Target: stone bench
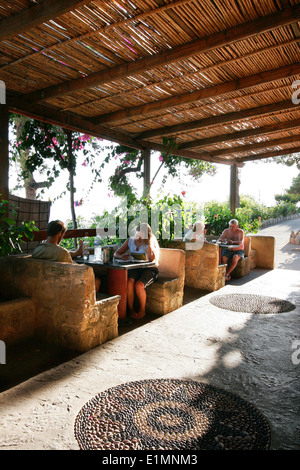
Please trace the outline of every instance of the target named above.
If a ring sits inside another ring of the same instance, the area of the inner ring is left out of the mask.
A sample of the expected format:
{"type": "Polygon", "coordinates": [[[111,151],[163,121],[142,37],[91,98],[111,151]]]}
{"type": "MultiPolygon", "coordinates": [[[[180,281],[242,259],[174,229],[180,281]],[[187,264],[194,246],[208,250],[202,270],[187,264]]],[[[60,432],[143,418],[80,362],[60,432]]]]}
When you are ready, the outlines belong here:
{"type": "Polygon", "coordinates": [[[186,253],[185,274],[185,286],[211,292],[215,291],[225,286],[225,279],[226,265],[219,264],[219,245],[211,243],[205,243],[200,249],[195,242],[185,242],[181,240],[175,240],[170,242],[169,243],[170,247],[177,248],[182,250],[186,253]],[[195,245],[196,249],[190,249],[195,245]]]}
{"type": "Polygon", "coordinates": [[[16,299],[0,301],[0,339],[8,346],[18,343],[33,336],[34,332],[35,310],[35,306],[33,300],[27,297],[22,297],[16,299]]]}
{"type": "Polygon", "coordinates": [[[245,254],[244,258],[239,260],[237,265],[235,269],[230,274],[232,278],[241,278],[249,274],[250,273],[251,257],[250,258],[251,250],[251,238],[245,235],[244,240],[244,248],[245,254]]]}
{"type": "Polygon", "coordinates": [[[255,265],[257,268],[270,269],[274,269],[275,261],[275,237],[271,236],[251,235],[251,248],[255,253],[255,265]]]}
{"type": "MultiPolygon", "coordinates": [[[[29,299],[31,305],[21,304],[17,315],[13,319],[13,324],[17,321],[24,326],[23,331],[31,330],[33,335],[49,342],[58,343],[63,346],[81,352],[85,352],[105,342],[118,336],[118,304],[121,296],[96,298],[95,291],[95,278],[93,270],[90,266],[34,259],[29,255],[15,255],[0,259],[0,295],[4,296],[29,299]],[[25,322],[30,323],[25,328],[25,322]],[[34,316],[31,309],[34,308],[34,316]]],[[[6,334],[7,342],[21,339],[20,335],[14,334],[11,326],[9,336],[7,333],[12,322],[10,316],[6,315],[6,326],[4,320],[0,329],[0,339],[5,340],[2,336],[6,334]]],[[[23,328],[14,326],[15,330],[23,328]]]]}
{"type": "Polygon", "coordinates": [[[160,248],[159,275],[157,280],[147,288],[146,312],[152,313],[160,315],[164,315],[173,311],[181,307],[183,303],[184,284],[185,276],[185,254],[183,250],[176,249],[160,248]]]}
{"type": "Polygon", "coordinates": [[[249,274],[250,270],[255,268],[274,269],[275,257],[275,238],[271,236],[250,235],[244,237],[245,253],[244,259],[239,260],[238,264],[231,274],[231,277],[236,278],[240,278],[245,276],[249,274]]]}

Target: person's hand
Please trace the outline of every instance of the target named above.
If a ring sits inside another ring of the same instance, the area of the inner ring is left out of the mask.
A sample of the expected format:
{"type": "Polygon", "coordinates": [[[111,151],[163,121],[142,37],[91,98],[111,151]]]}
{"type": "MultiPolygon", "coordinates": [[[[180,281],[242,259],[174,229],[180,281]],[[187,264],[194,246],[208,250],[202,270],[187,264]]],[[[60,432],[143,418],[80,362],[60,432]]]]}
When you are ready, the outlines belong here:
{"type": "Polygon", "coordinates": [[[79,245],[79,247],[76,253],[77,256],[83,256],[83,240],[80,240],[79,245]]]}
{"type": "Polygon", "coordinates": [[[130,256],[128,253],[120,254],[115,253],[114,256],[117,259],[128,260],[130,256]]]}

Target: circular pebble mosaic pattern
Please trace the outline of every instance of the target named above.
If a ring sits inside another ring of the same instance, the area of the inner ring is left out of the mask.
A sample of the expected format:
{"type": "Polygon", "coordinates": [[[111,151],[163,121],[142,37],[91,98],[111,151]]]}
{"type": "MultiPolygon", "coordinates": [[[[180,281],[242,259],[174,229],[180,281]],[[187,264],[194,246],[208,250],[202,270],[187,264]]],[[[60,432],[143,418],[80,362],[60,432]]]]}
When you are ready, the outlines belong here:
{"type": "Polygon", "coordinates": [[[226,294],[224,295],[214,296],[210,298],[210,302],[214,305],[220,308],[233,311],[257,314],[271,314],[288,312],[296,309],[295,305],[288,301],[272,297],[249,294],[226,294]]]}
{"type": "Polygon", "coordinates": [[[265,450],[269,448],[270,438],[270,430],[266,419],[254,406],[235,395],[203,383],[185,380],[160,379],[132,382],[112,388],[96,396],[83,406],[75,419],[75,436],[81,450],[213,450],[222,449],[265,450]]]}

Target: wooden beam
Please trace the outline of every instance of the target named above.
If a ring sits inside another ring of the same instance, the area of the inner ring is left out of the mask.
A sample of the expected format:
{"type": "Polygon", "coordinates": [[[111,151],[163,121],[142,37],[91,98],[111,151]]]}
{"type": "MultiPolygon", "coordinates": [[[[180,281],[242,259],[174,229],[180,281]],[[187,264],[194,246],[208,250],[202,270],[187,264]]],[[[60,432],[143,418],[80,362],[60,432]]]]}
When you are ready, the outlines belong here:
{"type": "MultiPolygon", "coordinates": [[[[219,125],[225,125],[229,123],[255,117],[258,117],[272,113],[295,108],[296,106],[291,99],[263,106],[258,106],[251,108],[211,117],[194,121],[186,122],[149,131],[142,133],[136,137],[137,140],[142,139],[150,139],[159,136],[169,136],[183,133],[187,131],[199,130],[204,128],[213,127],[219,125]]],[[[191,148],[195,146],[193,141],[181,144],[181,148],[191,148]]]]}
{"type": "Polygon", "coordinates": [[[112,129],[93,125],[88,121],[86,119],[65,113],[58,113],[55,109],[39,105],[35,105],[34,107],[27,108],[15,106],[9,98],[8,101],[9,111],[18,114],[34,119],[51,124],[82,133],[88,134],[92,136],[104,139],[134,148],[138,149],[142,149],[143,147],[129,135],[112,129]]]}
{"type": "MultiPolygon", "coordinates": [[[[278,146],[286,144],[291,144],[299,142],[300,144],[300,134],[295,135],[273,140],[267,140],[259,143],[255,143],[247,145],[240,145],[237,147],[229,147],[211,152],[210,153],[212,158],[232,155],[236,153],[251,152],[262,149],[272,147],[278,146]]],[[[239,158],[241,157],[236,157],[239,158]]]]}
{"type": "Polygon", "coordinates": [[[230,169],[230,192],[229,203],[230,209],[233,215],[235,215],[236,210],[237,206],[238,192],[238,170],[237,165],[232,165],[230,169]]]}
{"type": "MultiPolygon", "coordinates": [[[[12,66],[17,63],[20,64],[22,61],[27,60],[49,51],[53,52],[55,50],[59,49],[67,44],[70,46],[73,42],[81,40],[81,41],[98,36],[99,32],[107,32],[109,29],[121,27],[140,21],[145,18],[148,18],[159,14],[170,9],[174,9],[177,7],[184,6],[185,4],[193,2],[193,0],[175,0],[174,2],[167,4],[163,4],[159,7],[150,9],[134,16],[97,27],[93,23],[93,30],[82,34],[78,34],[64,40],[61,40],[39,50],[25,55],[19,58],[1,66],[1,69],[12,66]]],[[[291,39],[288,43],[291,43],[295,40],[291,39]]],[[[278,48],[283,46],[274,46],[278,48]]],[[[77,7],[74,1],[75,8],[77,7]]],[[[88,1],[90,4],[91,0],[88,1]]]]}
{"type": "Polygon", "coordinates": [[[0,104],[0,169],[1,167],[0,176],[0,200],[3,199],[8,200],[9,196],[9,135],[8,137],[9,129],[9,123],[8,119],[9,117],[8,106],[5,104],[0,104]]]}
{"type": "Polygon", "coordinates": [[[295,119],[297,120],[283,122],[244,131],[240,131],[227,134],[222,134],[215,136],[198,140],[192,141],[196,144],[192,148],[201,148],[221,143],[229,142],[248,138],[252,137],[256,137],[264,135],[268,135],[282,131],[289,131],[300,127],[300,119],[295,119]]]}
{"type": "Polygon", "coordinates": [[[267,152],[253,156],[242,157],[236,159],[240,162],[244,162],[263,159],[266,158],[271,158],[281,156],[292,155],[300,152],[300,146],[299,146],[287,149],[283,149],[272,151],[267,152]]]}
{"type": "MultiPolygon", "coordinates": [[[[270,52],[274,50],[278,51],[278,54],[288,46],[298,43],[299,39],[294,38],[283,42],[264,47],[264,48],[230,59],[219,60],[215,63],[194,71],[186,71],[181,75],[176,77],[172,77],[172,81],[173,85],[180,84],[181,80],[185,78],[193,80],[199,78],[203,74],[210,76],[211,71],[217,70],[220,68],[224,68],[231,64],[235,64],[250,58],[254,61],[256,57],[263,57],[266,52],[270,52]]],[[[139,89],[133,89],[129,91],[120,91],[116,94],[114,94],[114,98],[118,98],[134,96],[141,90],[144,92],[148,90],[151,94],[151,90],[158,86],[166,90],[169,88],[169,77],[162,80],[157,79],[144,86],[140,85],[139,89]]],[[[89,99],[81,101],[75,105],[70,104],[60,109],[64,111],[69,111],[75,108],[76,110],[92,103],[94,106],[106,101],[108,97],[104,96],[91,100],[89,99]]],[[[15,62],[1,66],[0,71],[14,63],[18,63],[30,56],[25,56],[19,59],[15,62]]],[[[104,114],[97,115],[92,118],[99,117],[103,118],[104,114]]],[[[35,54],[42,53],[42,51],[34,53],[35,54]]],[[[116,113],[122,110],[119,109],[116,113]]]]}
{"type": "Polygon", "coordinates": [[[144,197],[146,197],[150,195],[150,191],[151,189],[150,185],[151,181],[150,182],[151,172],[151,159],[150,157],[151,153],[151,149],[149,148],[145,148],[142,153],[143,153],[144,165],[143,193],[144,197]]]}
{"type": "Polygon", "coordinates": [[[274,14],[262,17],[234,27],[225,31],[219,32],[203,39],[198,39],[193,41],[135,61],[93,73],[87,77],[82,77],[65,82],[27,94],[23,98],[27,103],[31,103],[48,99],[74,92],[87,88],[123,78],[174,62],[220,47],[267,32],[273,29],[292,24],[300,20],[300,4],[299,4],[274,14]]]}
{"type": "MultiPolygon", "coordinates": [[[[211,163],[216,163],[229,165],[236,164],[242,166],[244,165],[238,162],[236,158],[214,158],[213,160],[208,152],[196,152],[185,150],[174,149],[171,154],[181,157],[210,162],[211,163]]],[[[165,150],[163,144],[146,141],[139,141],[139,144],[145,148],[149,148],[155,151],[162,152],[165,150]]]]}
{"type": "MultiPolygon", "coordinates": [[[[151,112],[160,111],[167,108],[178,106],[188,103],[215,97],[219,97],[235,91],[244,91],[250,88],[273,82],[279,80],[289,78],[300,73],[300,63],[296,63],[291,65],[281,67],[277,69],[267,71],[213,86],[208,88],[204,88],[196,91],[174,96],[160,100],[129,108],[122,109],[117,111],[94,117],[90,120],[95,124],[108,123],[140,115],[144,115],[151,112]]],[[[160,135],[161,129],[141,133],[140,138],[147,138],[155,135],[160,135]]],[[[181,123],[178,127],[180,129],[181,123]]]]}
{"type": "MultiPolygon", "coordinates": [[[[86,235],[90,237],[96,236],[96,228],[92,229],[71,229],[66,231],[64,235],[64,239],[85,237],[86,235]]],[[[34,232],[33,234],[34,236],[33,241],[39,241],[46,240],[47,238],[47,231],[45,230],[39,230],[38,232],[34,232]]],[[[30,241],[27,237],[23,236],[22,240],[28,242],[30,241]]],[[[105,232],[105,227],[104,230],[105,232]]]]}
{"type": "Polygon", "coordinates": [[[72,0],[44,0],[39,3],[27,9],[21,11],[4,19],[0,23],[0,41],[6,40],[13,36],[25,33],[31,28],[39,25],[72,10],[74,10],[88,3],[91,3],[91,0],[82,0],[78,1],[72,0]]]}

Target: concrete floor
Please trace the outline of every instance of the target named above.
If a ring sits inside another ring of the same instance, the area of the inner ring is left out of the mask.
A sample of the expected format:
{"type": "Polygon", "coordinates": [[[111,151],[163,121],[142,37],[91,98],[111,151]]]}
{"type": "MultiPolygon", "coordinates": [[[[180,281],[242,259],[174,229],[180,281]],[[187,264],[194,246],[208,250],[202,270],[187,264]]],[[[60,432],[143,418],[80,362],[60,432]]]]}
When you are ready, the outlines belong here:
{"type": "MultiPolygon", "coordinates": [[[[300,346],[299,316],[300,310],[300,247],[288,244],[290,231],[300,229],[300,218],[261,230],[260,234],[276,236],[276,268],[271,271],[255,269],[246,278],[230,281],[222,290],[198,297],[198,292],[190,290],[185,293],[185,306],[170,314],[147,322],[137,328],[124,330],[118,338],[0,393],[0,450],[75,450],[79,448],[74,435],[74,421],[82,406],[95,395],[111,387],[131,381],[155,378],[168,378],[189,379],[207,383],[231,392],[250,402],[265,415],[271,426],[271,449],[295,450],[300,448],[300,422],[299,418],[300,400],[299,374],[300,346]],[[214,306],[209,301],[211,296],[235,292],[261,294],[288,300],[296,305],[296,309],[288,313],[269,315],[256,315],[227,311],[214,306]]],[[[0,366],[0,370],[9,364],[0,366]]]]}

